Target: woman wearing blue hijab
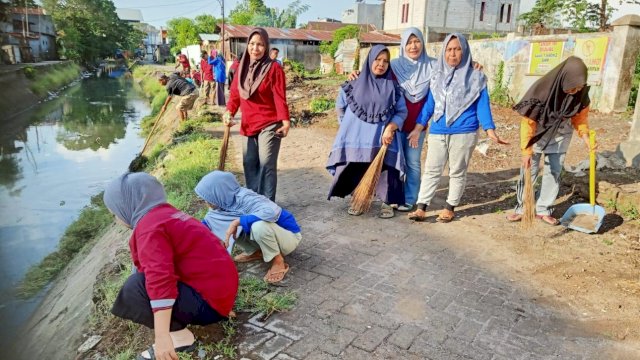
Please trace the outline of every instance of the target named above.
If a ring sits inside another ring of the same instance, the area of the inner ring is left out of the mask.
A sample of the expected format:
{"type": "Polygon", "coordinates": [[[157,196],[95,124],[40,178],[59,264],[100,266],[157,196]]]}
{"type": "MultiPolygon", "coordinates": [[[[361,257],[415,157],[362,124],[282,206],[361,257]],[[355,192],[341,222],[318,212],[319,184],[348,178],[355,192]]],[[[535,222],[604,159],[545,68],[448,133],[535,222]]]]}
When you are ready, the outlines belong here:
{"type": "Polygon", "coordinates": [[[266,262],[272,262],[272,266],[263,279],[269,283],[276,283],[282,281],[289,270],[289,266],[284,260],[284,256],[289,254],[297,247],[301,240],[300,228],[292,214],[264,196],[246,188],[240,186],[233,174],[221,171],[213,171],[202,178],[195,188],[196,194],[209,204],[210,209],[202,222],[219,238],[225,239],[225,247],[230,248],[230,243],[233,238],[244,252],[233,259],[237,262],[247,262],[262,259],[266,262]]]}
{"type": "MultiPolygon", "coordinates": [[[[365,65],[359,77],[342,85],[336,101],[336,108],[340,125],[326,167],[333,176],[333,180],[328,197],[344,197],[352,193],[355,189],[383,144],[388,146],[375,195],[383,201],[379,217],[390,218],[395,216],[390,204],[405,204],[402,177],[405,171],[405,161],[397,131],[402,126],[407,114],[407,110],[402,92],[393,78],[389,64],[390,54],[387,48],[377,44],[370,51],[365,65]]],[[[349,215],[358,215],[362,214],[352,209],[348,209],[349,215]]]]}
{"type": "Polygon", "coordinates": [[[409,219],[421,221],[425,219],[426,214],[425,210],[433,198],[439,184],[445,165],[449,165],[449,181],[448,196],[444,207],[436,220],[440,222],[451,222],[454,217],[454,208],[459,205],[466,183],[467,169],[478,138],[477,131],[481,125],[490,139],[499,144],[509,144],[497,136],[491,112],[486,77],[482,72],[474,69],[468,41],[460,34],[454,33],[447,36],[443,44],[443,49],[431,81],[430,92],[426,103],[420,114],[416,127],[409,136],[414,144],[417,139],[416,133],[421,132],[429,120],[433,119],[429,128],[427,156],[418,198],[416,211],[409,214],[409,219]]]}

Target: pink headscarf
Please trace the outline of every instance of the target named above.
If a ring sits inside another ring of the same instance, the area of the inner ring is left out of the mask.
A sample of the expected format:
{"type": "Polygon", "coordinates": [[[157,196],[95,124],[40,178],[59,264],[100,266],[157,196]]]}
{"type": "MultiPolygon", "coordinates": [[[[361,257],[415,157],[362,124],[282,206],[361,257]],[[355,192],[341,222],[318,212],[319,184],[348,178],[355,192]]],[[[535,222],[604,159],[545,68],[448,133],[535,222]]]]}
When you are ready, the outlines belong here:
{"type": "Polygon", "coordinates": [[[210,56],[213,58],[217,57],[217,51],[216,49],[212,49],[210,53],[210,56]]]}

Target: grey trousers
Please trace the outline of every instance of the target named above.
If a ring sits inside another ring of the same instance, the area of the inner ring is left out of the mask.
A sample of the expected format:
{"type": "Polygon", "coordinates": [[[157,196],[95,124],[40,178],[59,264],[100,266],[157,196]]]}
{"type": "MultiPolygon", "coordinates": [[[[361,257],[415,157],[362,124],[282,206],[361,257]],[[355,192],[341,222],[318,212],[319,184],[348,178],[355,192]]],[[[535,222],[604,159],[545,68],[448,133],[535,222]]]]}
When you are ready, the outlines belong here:
{"type": "Polygon", "coordinates": [[[268,198],[272,201],[275,201],[277,182],[277,161],[281,142],[281,138],[276,135],[275,131],[281,127],[283,123],[279,122],[265,127],[258,135],[243,137],[242,149],[243,151],[243,164],[246,187],[268,198]]]}
{"type": "Polygon", "coordinates": [[[428,149],[417,202],[419,204],[429,205],[435,194],[437,189],[446,164],[448,163],[449,171],[449,185],[447,203],[452,206],[458,206],[462,197],[466,183],[467,171],[473,151],[476,145],[478,137],[477,132],[472,133],[444,135],[432,134],[428,134],[428,149]]]}
{"type": "Polygon", "coordinates": [[[244,233],[237,239],[236,243],[246,254],[252,254],[259,249],[262,251],[264,262],[270,262],[277,254],[287,255],[296,249],[302,238],[301,233],[293,233],[285,229],[274,223],[263,221],[257,221],[251,227],[250,236],[244,233]]]}
{"type": "MultiPolygon", "coordinates": [[[[531,167],[532,183],[535,185],[540,173],[540,162],[544,155],[544,165],[541,185],[536,195],[536,215],[551,215],[553,211],[553,206],[558,194],[560,186],[560,178],[566,153],[552,153],[548,154],[538,153],[534,153],[531,162],[531,167]]],[[[520,176],[516,187],[517,201],[515,212],[519,214],[523,213],[524,172],[524,168],[520,168],[520,176]]]]}

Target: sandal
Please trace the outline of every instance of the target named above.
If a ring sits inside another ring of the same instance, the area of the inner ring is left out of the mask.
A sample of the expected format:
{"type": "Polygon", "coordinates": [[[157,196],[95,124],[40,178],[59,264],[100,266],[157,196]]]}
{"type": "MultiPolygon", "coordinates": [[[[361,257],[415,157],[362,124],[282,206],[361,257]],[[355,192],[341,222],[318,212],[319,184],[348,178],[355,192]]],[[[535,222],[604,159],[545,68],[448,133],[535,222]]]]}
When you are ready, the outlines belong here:
{"type": "Polygon", "coordinates": [[[556,226],[560,224],[559,220],[549,215],[536,215],[536,218],[541,220],[547,224],[551,225],[552,226],[556,226]]]}
{"type": "MultiPolygon", "coordinates": [[[[152,344],[146,351],[150,357],[146,357],[144,353],[144,352],[138,355],[136,359],[137,360],[155,360],[155,356],[154,347],[152,344]]],[[[197,346],[197,342],[192,343],[194,344],[178,347],[174,349],[176,353],[180,353],[181,352],[185,353],[194,351],[195,350],[197,346]]]]}
{"type": "Polygon", "coordinates": [[[522,219],[522,214],[514,213],[506,216],[506,220],[510,222],[520,222],[522,219]]]}
{"type": "Polygon", "coordinates": [[[289,270],[290,268],[288,264],[285,264],[285,268],[281,270],[276,271],[272,271],[270,268],[267,273],[264,277],[263,280],[269,284],[273,284],[278,283],[282,281],[289,270]],[[270,280],[271,276],[276,276],[274,279],[270,280]]]}
{"type": "Polygon", "coordinates": [[[242,253],[234,257],[234,261],[240,263],[252,262],[253,261],[261,260],[263,256],[261,252],[262,251],[257,251],[253,253],[252,254],[242,253]]]}
{"type": "Polygon", "coordinates": [[[436,221],[443,223],[448,223],[452,221],[455,217],[455,213],[451,210],[443,209],[440,213],[436,219],[436,221]]]}
{"type": "Polygon", "coordinates": [[[349,208],[347,212],[350,215],[354,216],[358,216],[362,215],[363,212],[355,210],[356,209],[350,208],[349,208]]]}
{"type": "Polygon", "coordinates": [[[381,207],[380,212],[378,216],[380,218],[393,218],[395,214],[394,211],[394,209],[389,205],[383,203],[381,207]]]}
{"type": "Polygon", "coordinates": [[[409,213],[408,216],[409,220],[411,220],[421,222],[426,220],[426,212],[425,215],[420,215],[416,213],[418,212],[416,209],[416,211],[409,213]]]}
{"type": "Polygon", "coordinates": [[[414,207],[414,205],[409,204],[405,204],[397,207],[397,210],[403,212],[410,212],[414,207]]]}

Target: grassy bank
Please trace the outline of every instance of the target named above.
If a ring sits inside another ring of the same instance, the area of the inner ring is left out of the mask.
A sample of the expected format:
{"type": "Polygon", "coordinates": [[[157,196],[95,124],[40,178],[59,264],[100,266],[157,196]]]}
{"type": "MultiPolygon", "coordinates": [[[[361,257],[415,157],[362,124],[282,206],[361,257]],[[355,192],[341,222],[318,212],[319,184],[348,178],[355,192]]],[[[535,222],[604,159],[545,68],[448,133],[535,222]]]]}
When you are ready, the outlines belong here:
{"type": "Polygon", "coordinates": [[[33,93],[40,97],[46,96],[48,92],[57,90],[78,78],[81,70],[78,65],[72,62],[67,62],[65,63],[57,64],[52,66],[42,67],[34,67],[28,66],[23,69],[26,77],[31,80],[30,88],[33,93]]]}

